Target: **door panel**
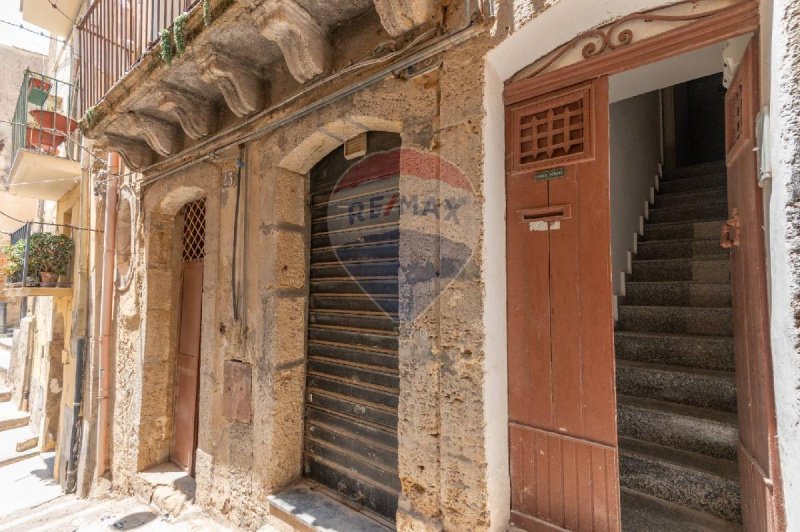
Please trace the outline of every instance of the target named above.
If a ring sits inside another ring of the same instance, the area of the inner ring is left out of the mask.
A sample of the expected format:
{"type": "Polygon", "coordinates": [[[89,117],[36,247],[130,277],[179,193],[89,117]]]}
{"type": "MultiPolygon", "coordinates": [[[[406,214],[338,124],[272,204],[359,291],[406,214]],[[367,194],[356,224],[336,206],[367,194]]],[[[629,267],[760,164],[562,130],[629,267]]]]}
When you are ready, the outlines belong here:
{"type": "Polygon", "coordinates": [[[729,210],[730,219],[726,225],[722,243],[731,250],[738,415],[740,434],[738,453],[742,498],[743,519],[746,530],[778,530],[782,528],[782,510],[780,500],[780,479],[776,439],[776,430],[769,335],[768,305],[766,283],[762,196],[757,180],[754,126],[759,102],[758,91],[758,55],[755,41],[751,41],[726,95],[726,140],[729,210]]]}
{"type": "Polygon", "coordinates": [[[199,388],[199,365],[200,355],[203,261],[190,261],[183,263],[179,340],[179,346],[177,358],[173,437],[171,449],[171,460],[191,473],[193,469],[197,432],[197,400],[199,388]]]}
{"type": "Polygon", "coordinates": [[[610,250],[610,221],[607,77],[589,83],[517,103],[507,108],[507,215],[509,395],[512,501],[512,523],[524,529],[618,530],[619,526],[619,496],[610,250]]]}

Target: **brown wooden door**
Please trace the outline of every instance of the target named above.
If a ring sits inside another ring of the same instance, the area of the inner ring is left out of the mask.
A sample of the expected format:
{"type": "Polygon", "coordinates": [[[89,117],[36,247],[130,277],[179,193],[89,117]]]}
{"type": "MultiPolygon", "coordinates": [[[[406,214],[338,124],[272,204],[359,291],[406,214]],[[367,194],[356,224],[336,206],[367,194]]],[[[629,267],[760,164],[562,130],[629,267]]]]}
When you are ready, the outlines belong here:
{"type": "Polygon", "coordinates": [[[620,521],[613,334],[608,139],[608,79],[604,77],[569,89],[532,98],[507,107],[507,206],[509,426],[513,524],[523,529],[618,530],[620,521]]]}
{"type": "Polygon", "coordinates": [[[203,260],[183,262],[179,339],[176,374],[173,436],[171,450],[171,461],[193,474],[197,434],[197,408],[199,385],[199,374],[203,269],[203,260]]]}
{"type": "Polygon", "coordinates": [[[762,196],[757,180],[754,127],[758,104],[758,56],[755,41],[751,41],[726,96],[726,133],[729,221],[723,229],[722,244],[731,249],[734,320],[734,335],[738,412],[740,435],[738,450],[742,499],[743,522],[745,530],[766,531],[783,529],[782,515],[771,360],[766,283],[762,196]]]}

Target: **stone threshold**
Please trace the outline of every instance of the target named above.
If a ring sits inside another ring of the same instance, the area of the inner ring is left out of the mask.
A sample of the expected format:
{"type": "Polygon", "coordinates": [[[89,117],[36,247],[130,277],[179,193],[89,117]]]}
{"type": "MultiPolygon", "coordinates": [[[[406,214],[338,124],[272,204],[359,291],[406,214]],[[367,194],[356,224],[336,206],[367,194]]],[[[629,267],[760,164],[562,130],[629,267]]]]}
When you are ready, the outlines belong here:
{"type": "Polygon", "coordinates": [[[325,489],[307,480],[292,485],[278,493],[268,496],[270,514],[300,532],[386,532],[395,529],[386,524],[378,521],[351,507],[344,501],[331,494],[325,489]]]}
{"type": "Polygon", "coordinates": [[[139,499],[163,512],[173,516],[177,516],[194,506],[196,486],[195,479],[183,469],[169,461],[150,468],[137,474],[133,482],[133,491],[139,499]]]}

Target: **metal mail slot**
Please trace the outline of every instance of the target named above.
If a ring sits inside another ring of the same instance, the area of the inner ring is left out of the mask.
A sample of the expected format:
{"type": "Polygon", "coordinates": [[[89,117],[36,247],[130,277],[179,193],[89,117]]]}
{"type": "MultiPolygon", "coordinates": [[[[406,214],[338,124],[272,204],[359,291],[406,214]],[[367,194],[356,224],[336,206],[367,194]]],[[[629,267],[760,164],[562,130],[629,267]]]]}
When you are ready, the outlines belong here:
{"type": "Polygon", "coordinates": [[[530,231],[541,231],[556,230],[560,229],[560,221],[571,218],[571,205],[566,205],[551,206],[532,209],[526,209],[517,211],[518,218],[519,222],[528,224],[530,231]]]}

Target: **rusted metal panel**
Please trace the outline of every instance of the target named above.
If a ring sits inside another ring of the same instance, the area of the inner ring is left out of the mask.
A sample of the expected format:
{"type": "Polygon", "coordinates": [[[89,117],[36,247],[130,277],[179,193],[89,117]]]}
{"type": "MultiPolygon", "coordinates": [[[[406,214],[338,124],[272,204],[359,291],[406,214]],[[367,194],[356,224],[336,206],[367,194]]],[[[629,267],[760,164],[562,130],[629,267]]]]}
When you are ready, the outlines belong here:
{"type": "Polygon", "coordinates": [[[764,248],[762,192],[757,183],[754,124],[759,102],[758,91],[758,54],[755,40],[751,40],[726,96],[726,132],[729,221],[723,228],[723,247],[730,247],[734,316],[734,344],[736,361],[737,405],[740,437],[738,455],[739,461],[743,519],[746,530],[782,530],[784,526],[772,374],[764,248]]]}
{"type": "Polygon", "coordinates": [[[311,254],[307,362],[306,417],[304,456],[306,476],[384,518],[394,520],[400,487],[397,465],[397,413],[399,393],[398,348],[399,202],[399,158],[382,157],[378,165],[370,155],[390,153],[401,145],[399,134],[369,133],[368,154],[360,159],[346,160],[341,147],[322,160],[311,172],[311,254]]]}
{"type": "Polygon", "coordinates": [[[252,378],[252,369],[251,365],[243,362],[229,360],[224,362],[224,396],[225,398],[223,408],[225,417],[231,420],[249,424],[251,420],[251,400],[252,378]]]}
{"type": "Polygon", "coordinates": [[[618,530],[619,526],[619,497],[610,251],[610,216],[607,77],[587,84],[524,101],[507,111],[508,154],[512,159],[507,172],[507,227],[509,386],[509,402],[513,524],[524,529],[618,530]],[[561,106],[581,100],[582,119],[554,118],[562,113],[548,114],[547,105],[561,106]],[[539,138],[537,159],[513,164],[526,137],[539,138]],[[533,109],[542,123],[533,130],[520,133],[519,109],[533,109]],[[570,132],[580,147],[574,151],[562,147],[570,132]],[[536,178],[551,156],[554,167],[541,179],[536,178]]]}

